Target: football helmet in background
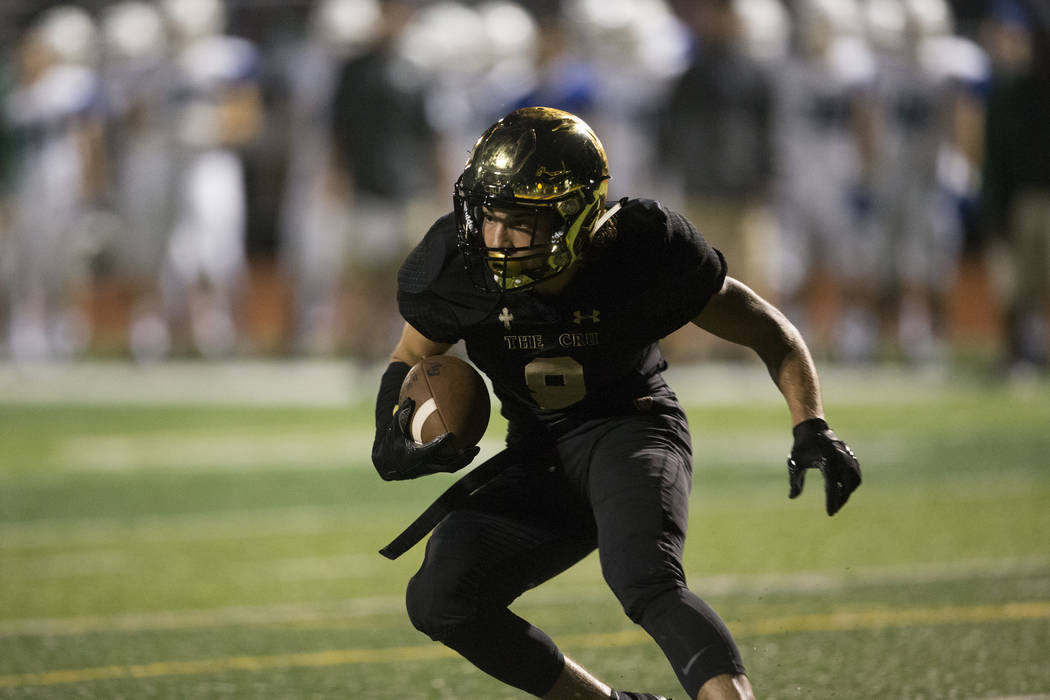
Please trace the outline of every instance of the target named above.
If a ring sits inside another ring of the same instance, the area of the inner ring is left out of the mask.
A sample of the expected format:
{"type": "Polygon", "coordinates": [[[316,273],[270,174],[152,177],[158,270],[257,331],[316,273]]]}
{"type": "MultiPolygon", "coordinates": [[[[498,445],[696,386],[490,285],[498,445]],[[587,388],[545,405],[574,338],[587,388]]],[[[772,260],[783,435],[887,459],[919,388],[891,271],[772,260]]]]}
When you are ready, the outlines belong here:
{"type": "Polygon", "coordinates": [[[376,41],[381,30],[382,10],[379,0],[320,0],[313,8],[310,18],[310,30],[313,36],[320,38],[324,46],[338,56],[343,57],[354,54],[376,41]]]}
{"type": "Polygon", "coordinates": [[[103,11],[100,20],[105,55],[107,59],[147,64],[162,60],[167,53],[168,38],[162,14],[153,4],[139,0],[125,0],[106,7],[103,11]]]}
{"type": "Polygon", "coordinates": [[[751,54],[763,62],[773,63],[784,60],[790,51],[791,31],[791,19],[789,13],[780,0],[733,0],[734,11],[740,22],[742,37],[751,54]]]}
{"type": "Polygon", "coordinates": [[[794,5],[796,29],[799,46],[805,55],[814,56],[824,56],[837,39],[863,34],[863,17],[858,0],[798,0],[794,5]]]}
{"type": "Polygon", "coordinates": [[[219,0],[162,0],[162,10],[170,24],[174,37],[178,43],[189,44],[204,38],[222,34],[226,28],[227,17],[225,4],[219,0]]]}
{"type": "Polygon", "coordinates": [[[487,129],[476,143],[461,176],[456,182],[453,200],[458,231],[458,242],[473,282],[484,290],[509,292],[527,289],[562,272],[580,257],[592,235],[595,223],[605,210],[609,171],[605,150],[595,133],[582,119],[570,113],[546,107],[528,107],[514,111],[487,129]],[[530,246],[511,248],[489,248],[483,237],[484,209],[523,210],[551,218],[553,231],[549,239],[533,240],[530,246]]]}
{"type": "Polygon", "coordinates": [[[51,62],[93,67],[98,59],[98,29],[90,14],[83,8],[70,4],[54,6],[45,12],[33,27],[37,40],[51,62]]]}

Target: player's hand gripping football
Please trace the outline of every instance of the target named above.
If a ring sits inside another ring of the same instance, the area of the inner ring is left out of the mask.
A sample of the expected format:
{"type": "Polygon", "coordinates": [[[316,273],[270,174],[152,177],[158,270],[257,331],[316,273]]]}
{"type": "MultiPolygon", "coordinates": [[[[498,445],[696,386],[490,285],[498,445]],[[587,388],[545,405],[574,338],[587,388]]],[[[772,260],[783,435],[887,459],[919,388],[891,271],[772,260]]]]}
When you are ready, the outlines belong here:
{"type": "Polygon", "coordinates": [[[829,516],[834,515],[847,501],[850,495],[861,483],[861,472],[859,464],[851,448],[838,438],[823,419],[813,418],[802,422],[794,428],[794,444],[787,462],[790,486],[790,498],[794,499],[803,492],[806,469],[815,468],[820,470],[824,479],[826,498],[826,510],[829,516]]]}
{"type": "Polygon", "coordinates": [[[405,480],[439,472],[455,472],[470,463],[480,450],[477,446],[454,452],[450,450],[449,442],[454,436],[449,432],[422,445],[415,443],[409,435],[408,429],[415,406],[415,401],[407,397],[397,409],[393,418],[388,425],[378,430],[373,446],[372,459],[377,471],[384,480],[405,480]]]}

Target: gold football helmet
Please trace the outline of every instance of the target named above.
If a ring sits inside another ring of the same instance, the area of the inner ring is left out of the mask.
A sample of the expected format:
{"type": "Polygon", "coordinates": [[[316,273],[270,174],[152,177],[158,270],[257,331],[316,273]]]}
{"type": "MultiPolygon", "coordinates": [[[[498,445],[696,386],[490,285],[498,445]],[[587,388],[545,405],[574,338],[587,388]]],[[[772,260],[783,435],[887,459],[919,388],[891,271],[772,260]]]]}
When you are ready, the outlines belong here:
{"type": "Polygon", "coordinates": [[[458,230],[458,242],[471,277],[477,285],[487,290],[510,292],[526,289],[559,273],[578,260],[592,234],[594,225],[605,209],[609,168],[604,148],[592,129],[578,116],[548,107],[527,107],[512,112],[486,130],[477,142],[456,185],[453,199],[458,230]],[[483,234],[485,210],[526,210],[537,217],[546,216],[553,222],[551,235],[535,236],[529,246],[499,249],[487,246],[483,234]]]}

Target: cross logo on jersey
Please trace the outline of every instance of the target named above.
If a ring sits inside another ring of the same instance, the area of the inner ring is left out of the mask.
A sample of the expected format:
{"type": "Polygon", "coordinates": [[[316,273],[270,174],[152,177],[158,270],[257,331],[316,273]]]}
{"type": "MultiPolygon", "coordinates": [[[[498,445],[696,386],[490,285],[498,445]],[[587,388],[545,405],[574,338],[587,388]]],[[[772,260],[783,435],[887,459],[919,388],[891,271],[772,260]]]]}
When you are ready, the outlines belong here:
{"type": "Polygon", "coordinates": [[[513,314],[509,311],[508,307],[503,307],[497,319],[502,322],[505,328],[509,330],[511,326],[511,322],[514,318],[513,314]]]}
{"type": "Polygon", "coordinates": [[[592,323],[596,324],[600,321],[599,317],[600,311],[594,308],[588,315],[579,310],[573,311],[573,320],[576,325],[581,325],[585,319],[592,323]]]}

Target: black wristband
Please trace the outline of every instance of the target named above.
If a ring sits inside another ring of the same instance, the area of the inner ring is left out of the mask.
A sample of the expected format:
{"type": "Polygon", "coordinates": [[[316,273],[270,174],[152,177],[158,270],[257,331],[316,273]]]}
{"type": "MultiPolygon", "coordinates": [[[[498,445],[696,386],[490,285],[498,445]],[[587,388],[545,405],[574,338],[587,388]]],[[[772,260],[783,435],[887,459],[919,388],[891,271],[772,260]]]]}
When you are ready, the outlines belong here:
{"type": "Polygon", "coordinates": [[[376,402],[375,417],[377,428],[385,428],[392,419],[394,410],[398,403],[401,386],[410,370],[411,366],[404,362],[396,361],[390,364],[384,372],[381,379],[376,402]]]}
{"type": "Polygon", "coordinates": [[[801,422],[793,428],[793,436],[797,439],[804,435],[810,435],[829,430],[829,424],[822,418],[817,417],[805,420],[801,422]]]}

